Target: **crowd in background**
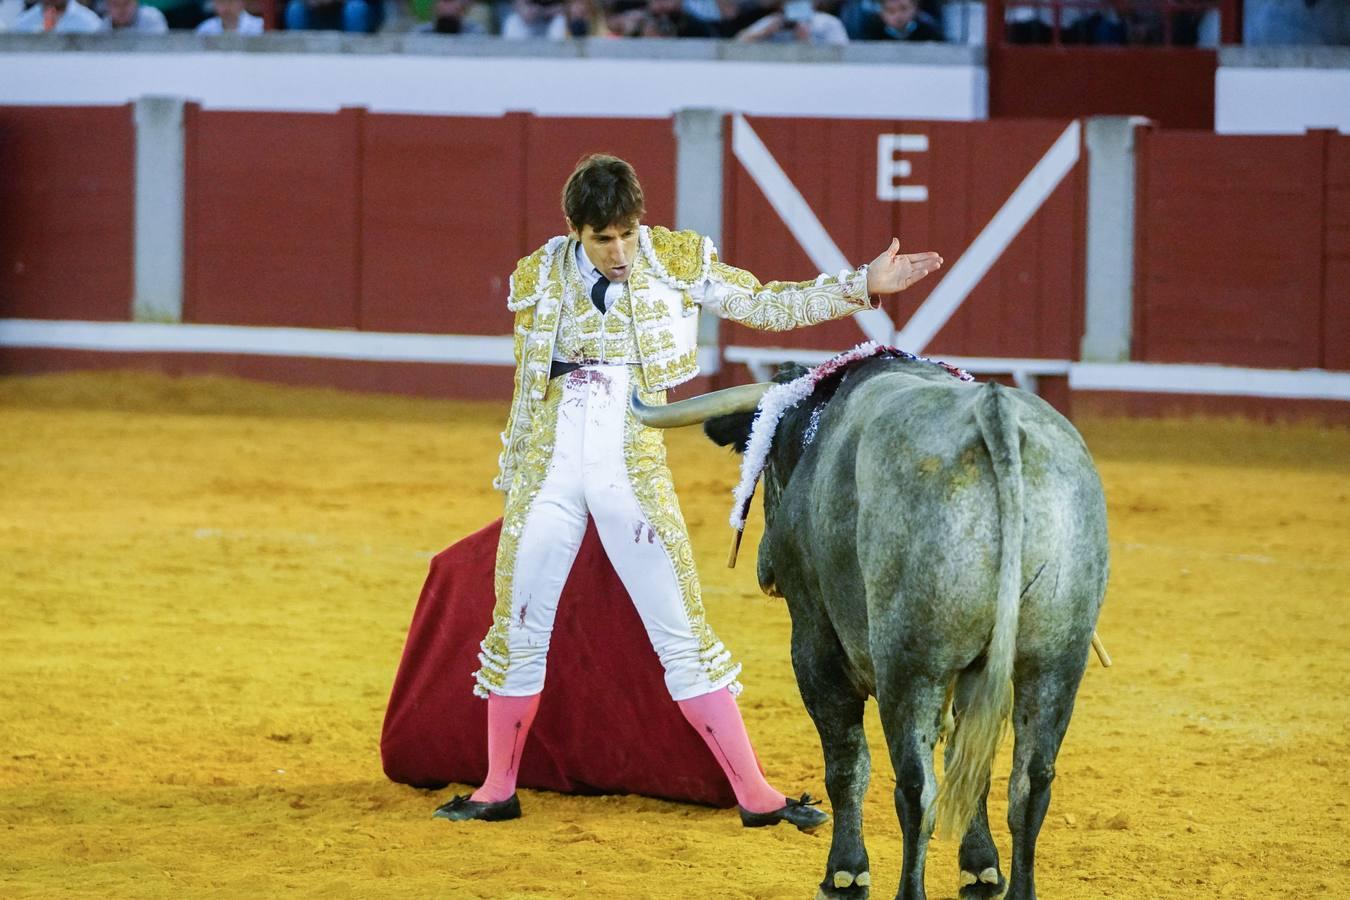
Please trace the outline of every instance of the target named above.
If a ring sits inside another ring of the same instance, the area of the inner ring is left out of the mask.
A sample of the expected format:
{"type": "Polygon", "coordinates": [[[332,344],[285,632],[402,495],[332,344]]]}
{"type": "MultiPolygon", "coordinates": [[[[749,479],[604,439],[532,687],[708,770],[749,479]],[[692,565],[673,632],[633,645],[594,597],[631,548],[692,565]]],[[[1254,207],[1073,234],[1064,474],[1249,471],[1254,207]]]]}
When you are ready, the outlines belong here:
{"type": "MultiPolygon", "coordinates": [[[[278,0],[285,30],[339,30],[351,32],[410,31],[448,35],[496,35],[509,40],[543,39],[564,40],[591,36],[724,38],[748,42],[800,42],[835,46],[854,40],[893,41],[943,41],[943,0],[496,0],[278,0]]],[[[24,6],[7,25],[10,31],[74,33],[121,30],[159,34],[172,29],[192,29],[200,33],[262,34],[264,9],[258,0],[19,0],[24,6]]]]}
{"type": "MultiPolygon", "coordinates": [[[[984,43],[984,0],[275,0],[284,30],[398,31],[559,41],[589,37],[721,38],[735,41],[837,45],[860,41],[984,43]]],[[[1220,23],[1216,0],[1187,0],[1189,7],[1168,6],[1171,0],[1063,0],[1058,10],[1051,0],[1007,4],[1006,36],[1013,43],[1219,45],[1220,23]]],[[[203,34],[261,34],[265,30],[263,0],[0,0],[0,31],[72,33],[111,31],[161,33],[173,29],[191,29],[203,34]]],[[[1243,0],[1246,44],[1350,44],[1350,0],[1243,0]]]]}

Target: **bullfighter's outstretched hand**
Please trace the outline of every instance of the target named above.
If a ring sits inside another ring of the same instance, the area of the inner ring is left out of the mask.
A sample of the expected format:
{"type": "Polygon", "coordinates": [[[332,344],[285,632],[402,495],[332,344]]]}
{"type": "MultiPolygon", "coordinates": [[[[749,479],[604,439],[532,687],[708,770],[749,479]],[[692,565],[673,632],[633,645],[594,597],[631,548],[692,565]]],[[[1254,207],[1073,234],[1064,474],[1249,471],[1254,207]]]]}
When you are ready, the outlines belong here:
{"type": "Polygon", "coordinates": [[[928,252],[909,254],[900,253],[900,241],[894,237],[889,247],[869,265],[867,277],[867,291],[873,295],[894,293],[906,289],[942,266],[943,259],[935,252],[928,252]]]}

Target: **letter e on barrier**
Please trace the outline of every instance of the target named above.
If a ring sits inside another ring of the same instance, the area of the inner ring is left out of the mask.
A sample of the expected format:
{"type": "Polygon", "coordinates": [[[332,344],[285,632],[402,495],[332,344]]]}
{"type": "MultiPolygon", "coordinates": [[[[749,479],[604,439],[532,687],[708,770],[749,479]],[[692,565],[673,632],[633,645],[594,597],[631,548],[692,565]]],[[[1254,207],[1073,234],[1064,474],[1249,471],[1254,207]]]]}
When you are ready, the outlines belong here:
{"type": "Polygon", "coordinates": [[[927,186],[922,185],[897,183],[913,174],[910,160],[896,157],[898,153],[928,152],[928,136],[921,134],[879,134],[878,139],[877,162],[877,196],[880,201],[925,202],[928,198],[927,186]]]}

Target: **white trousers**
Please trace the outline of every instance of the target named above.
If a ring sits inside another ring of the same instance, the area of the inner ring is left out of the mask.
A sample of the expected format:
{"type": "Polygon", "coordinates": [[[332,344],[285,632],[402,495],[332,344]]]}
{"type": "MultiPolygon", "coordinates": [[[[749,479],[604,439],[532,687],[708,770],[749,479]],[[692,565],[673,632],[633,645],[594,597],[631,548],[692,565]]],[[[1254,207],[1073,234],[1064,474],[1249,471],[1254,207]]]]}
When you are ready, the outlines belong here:
{"type": "Polygon", "coordinates": [[[689,699],[733,684],[740,667],[731,665],[727,653],[702,620],[702,606],[687,539],[662,454],[657,484],[639,485],[646,496],[668,497],[666,509],[673,509],[679,529],[664,528],[667,536],[685,544],[669,549],[645,512],[630,480],[630,459],[637,444],[625,430],[643,427],[630,418],[629,400],[634,369],[618,366],[589,366],[563,376],[548,389],[561,389],[552,456],[546,475],[526,513],[513,561],[506,639],[508,666],[491,691],[504,696],[528,696],[542,691],[550,639],[562,591],[586,531],[588,514],[593,517],[607,555],[632,600],[665,672],[665,683],[674,700],[689,699]],[[694,582],[682,588],[671,550],[686,561],[685,580],[694,582]]]}

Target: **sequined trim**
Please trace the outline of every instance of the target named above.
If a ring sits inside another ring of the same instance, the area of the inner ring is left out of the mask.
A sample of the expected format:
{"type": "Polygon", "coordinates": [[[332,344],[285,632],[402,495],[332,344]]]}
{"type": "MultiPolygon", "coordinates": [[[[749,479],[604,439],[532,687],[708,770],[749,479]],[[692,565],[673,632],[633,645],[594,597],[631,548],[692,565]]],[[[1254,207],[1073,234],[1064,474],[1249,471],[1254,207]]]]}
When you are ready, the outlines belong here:
{"type": "Polygon", "coordinates": [[[552,356],[565,360],[596,359],[615,364],[630,364],[640,361],[639,351],[635,342],[632,318],[632,288],[628,285],[606,314],[601,314],[591,300],[576,262],[576,251],[574,241],[563,259],[562,279],[565,283],[560,320],[552,356]]]}
{"type": "Polygon", "coordinates": [[[493,622],[480,647],[480,669],[474,673],[476,683],[474,693],[485,699],[490,691],[502,688],[509,663],[507,632],[510,622],[516,555],[528,512],[547,475],[553,455],[558,413],[563,391],[560,383],[548,393],[530,429],[531,440],[524,442],[518,464],[509,485],[495,565],[494,589],[496,600],[493,612],[493,622]]]}
{"type": "Polygon", "coordinates": [[[685,291],[689,291],[707,281],[710,276],[710,268],[715,256],[711,240],[689,230],[674,232],[659,226],[648,227],[642,226],[639,230],[639,246],[656,276],[666,282],[685,291]]]}
{"type": "MultiPolygon", "coordinates": [[[[629,410],[625,420],[625,461],[631,486],[644,515],[662,542],[679,584],[686,615],[699,646],[701,662],[712,691],[729,686],[733,695],[741,692],[741,684],[736,680],[741,669],[707,622],[701,595],[701,589],[688,532],[674,491],[673,480],[667,464],[662,432],[642,425],[629,410]]],[[[639,391],[645,403],[656,405],[665,403],[664,391],[639,391]]]]}
{"type": "Polygon", "coordinates": [[[508,309],[515,312],[537,303],[543,294],[541,288],[549,282],[557,250],[568,241],[565,236],[556,236],[535,252],[519,261],[510,279],[510,290],[508,298],[508,309]]]}
{"type": "Polygon", "coordinates": [[[697,349],[675,357],[664,363],[655,363],[644,365],[643,373],[652,389],[661,390],[678,384],[694,376],[686,373],[697,374],[697,349]]]}
{"type": "Polygon", "coordinates": [[[724,317],[758,330],[786,331],[839,318],[872,306],[866,287],[867,277],[866,267],[851,271],[843,271],[834,276],[822,275],[811,282],[772,282],[761,285],[752,273],[722,263],[713,258],[712,269],[713,282],[709,290],[724,317]]]}
{"type": "Polygon", "coordinates": [[[546,392],[563,292],[561,280],[552,275],[559,262],[557,255],[567,249],[567,238],[558,237],[551,240],[540,250],[521,261],[512,276],[512,304],[516,300],[516,290],[529,290],[528,302],[518,307],[514,329],[515,381],[511,406],[505,430],[501,434],[503,449],[499,457],[499,471],[493,482],[494,488],[504,491],[510,487],[516,464],[529,440],[535,408],[546,392]]]}

